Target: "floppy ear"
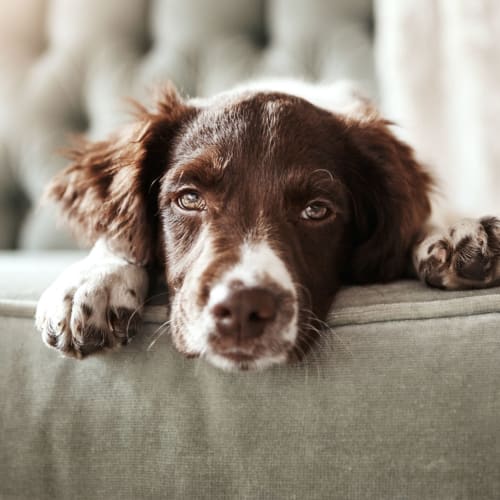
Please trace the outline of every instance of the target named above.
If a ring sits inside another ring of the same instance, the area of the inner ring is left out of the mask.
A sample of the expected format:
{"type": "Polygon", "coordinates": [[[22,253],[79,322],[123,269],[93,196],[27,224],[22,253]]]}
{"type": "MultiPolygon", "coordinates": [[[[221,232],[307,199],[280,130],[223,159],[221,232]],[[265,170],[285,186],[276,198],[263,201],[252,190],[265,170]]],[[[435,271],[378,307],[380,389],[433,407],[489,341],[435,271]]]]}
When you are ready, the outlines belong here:
{"type": "Polygon", "coordinates": [[[110,247],[131,262],[146,264],[154,259],[156,250],[158,179],[164,171],[168,158],[169,146],[184,117],[190,108],[183,103],[173,86],[169,85],[162,90],[155,109],[151,112],[136,104],[135,122],[117,131],[106,140],[98,142],[82,140],[66,154],[73,161],[68,167],[56,175],[47,188],[46,197],[55,201],[61,206],[63,215],[76,235],[86,243],[92,243],[100,237],[105,237],[110,247]]]}
{"type": "Polygon", "coordinates": [[[351,144],[354,148],[355,163],[351,164],[346,175],[348,187],[351,195],[353,216],[353,252],[348,278],[355,282],[386,281],[402,277],[408,272],[411,249],[430,213],[429,195],[433,185],[431,177],[416,160],[412,149],[397,139],[389,129],[389,122],[376,118],[357,123],[349,128],[351,144]]]}

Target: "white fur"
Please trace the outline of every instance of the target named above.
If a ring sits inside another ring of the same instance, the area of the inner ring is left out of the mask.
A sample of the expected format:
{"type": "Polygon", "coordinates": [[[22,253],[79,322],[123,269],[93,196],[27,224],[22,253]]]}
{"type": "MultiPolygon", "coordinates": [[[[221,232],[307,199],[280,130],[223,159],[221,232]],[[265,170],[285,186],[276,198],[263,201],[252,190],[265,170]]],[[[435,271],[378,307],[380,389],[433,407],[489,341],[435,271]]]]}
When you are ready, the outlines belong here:
{"type": "MultiPolygon", "coordinates": [[[[368,100],[360,90],[359,85],[349,80],[341,80],[329,83],[312,83],[302,80],[287,78],[275,78],[258,80],[247,82],[228,91],[218,94],[219,98],[231,101],[240,99],[246,95],[258,92],[280,92],[296,96],[306,100],[319,107],[335,113],[359,118],[363,118],[368,100]]],[[[190,101],[194,104],[200,106],[213,103],[213,98],[195,98],[190,101]]]]}
{"type": "Polygon", "coordinates": [[[191,315],[191,319],[186,326],[186,332],[184,339],[188,351],[195,353],[204,353],[207,348],[208,331],[215,327],[213,319],[207,310],[199,311],[196,305],[196,297],[198,292],[199,282],[203,272],[214,257],[213,252],[213,244],[208,228],[204,228],[196,243],[197,247],[189,254],[195,256],[194,262],[189,262],[189,272],[187,273],[183,287],[177,294],[172,305],[173,314],[179,306],[174,302],[178,300],[185,304],[183,308],[187,313],[191,315]]]}
{"type": "Polygon", "coordinates": [[[219,286],[225,286],[234,281],[241,281],[245,287],[251,287],[259,286],[267,276],[295,296],[296,295],[291,276],[283,261],[271,247],[267,241],[263,240],[257,242],[245,241],[242,245],[240,251],[240,259],[238,263],[227,271],[222,278],[219,286]]]}
{"type": "Polygon", "coordinates": [[[83,309],[84,305],[91,306],[93,313],[87,320],[88,324],[100,328],[107,328],[108,311],[124,308],[133,311],[139,311],[145,299],[148,287],[148,278],[146,270],[139,266],[131,264],[111,252],[103,240],[99,240],[95,245],[87,257],[66,269],[42,295],[37,305],[36,318],[36,326],[42,333],[42,338],[47,342],[49,329],[59,332],[56,348],[63,349],[71,344],[71,338],[74,333],[76,322],[85,316],[83,309]],[[68,296],[72,300],[65,300],[68,296]],[[134,291],[135,297],[130,291],[134,291]]]}
{"type": "MultiPolygon", "coordinates": [[[[283,261],[271,247],[267,241],[263,240],[256,242],[244,242],[241,249],[241,257],[239,262],[232,268],[228,270],[217,285],[212,290],[209,300],[209,306],[221,298],[220,297],[228,294],[230,284],[235,281],[241,281],[245,287],[257,287],[261,285],[265,282],[265,278],[270,279],[286,291],[290,293],[296,301],[297,297],[297,293],[290,274],[283,261]]],[[[292,342],[296,341],[297,329],[297,320],[298,312],[296,307],[293,316],[290,320],[288,328],[282,332],[282,339],[292,342]]]]}
{"type": "Polygon", "coordinates": [[[301,80],[293,79],[270,79],[251,82],[241,87],[237,87],[236,91],[242,91],[245,89],[252,91],[270,91],[281,92],[297,96],[308,101],[317,106],[336,113],[350,116],[354,115],[359,116],[367,103],[367,99],[363,97],[358,85],[349,80],[340,80],[330,83],[312,83],[301,80]]]}
{"type": "MultiPolygon", "coordinates": [[[[254,370],[262,370],[270,367],[276,364],[281,364],[286,362],[286,354],[282,354],[275,356],[264,356],[249,363],[247,368],[254,370]]],[[[207,355],[207,359],[215,366],[225,371],[233,371],[238,369],[238,364],[231,360],[215,353],[211,353],[207,355]]]]}

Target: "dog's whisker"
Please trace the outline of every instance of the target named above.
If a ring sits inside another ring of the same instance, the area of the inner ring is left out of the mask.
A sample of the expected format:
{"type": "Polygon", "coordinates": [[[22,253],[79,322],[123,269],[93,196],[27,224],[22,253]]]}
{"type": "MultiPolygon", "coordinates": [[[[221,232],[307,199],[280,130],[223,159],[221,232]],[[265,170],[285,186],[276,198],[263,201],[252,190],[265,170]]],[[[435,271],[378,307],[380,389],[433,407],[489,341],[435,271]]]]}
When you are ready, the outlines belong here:
{"type": "Polygon", "coordinates": [[[142,310],[146,304],[152,300],[162,296],[168,295],[168,292],[161,292],[150,296],[139,305],[132,313],[128,319],[125,332],[127,337],[129,337],[130,327],[132,322],[136,317],[142,310]]]}
{"type": "Polygon", "coordinates": [[[171,320],[168,320],[163,323],[149,336],[154,338],[153,339],[148,346],[146,350],[149,351],[151,350],[159,339],[167,330],[171,323],[171,320]]]}

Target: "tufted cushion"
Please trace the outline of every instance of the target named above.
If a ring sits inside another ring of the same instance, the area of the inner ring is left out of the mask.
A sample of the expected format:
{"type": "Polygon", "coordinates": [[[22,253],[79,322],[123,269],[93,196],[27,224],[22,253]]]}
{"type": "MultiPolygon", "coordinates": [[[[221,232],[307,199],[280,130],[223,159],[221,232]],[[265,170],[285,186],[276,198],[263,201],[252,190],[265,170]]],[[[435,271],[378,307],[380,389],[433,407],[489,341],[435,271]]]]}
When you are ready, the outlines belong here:
{"type": "Polygon", "coordinates": [[[86,133],[96,139],[127,118],[123,96],[145,97],[155,83],[170,78],[188,95],[206,95],[252,77],[284,75],[326,80],[349,77],[365,83],[368,91],[372,90],[371,5],[370,0],[211,0],[53,0],[20,0],[0,3],[0,247],[49,248],[71,245],[69,237],[55,227],[53,209],[35,209],[44,185],[52,174],[66,162],[54,152],[67,143],[69,133],[86,133]]]}

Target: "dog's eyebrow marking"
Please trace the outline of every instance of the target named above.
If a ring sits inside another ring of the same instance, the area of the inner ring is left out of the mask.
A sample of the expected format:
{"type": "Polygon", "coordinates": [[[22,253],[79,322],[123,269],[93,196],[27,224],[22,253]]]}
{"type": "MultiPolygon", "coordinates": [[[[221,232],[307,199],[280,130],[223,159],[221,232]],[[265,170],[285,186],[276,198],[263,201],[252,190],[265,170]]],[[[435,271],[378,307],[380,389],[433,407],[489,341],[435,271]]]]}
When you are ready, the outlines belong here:
{"type": "Polygon", "coordinates": [[[211,150],[198,150],[195,155],[184,158],[174,166],[171,178],[170,183],[179,185],[192,183],[209,188],[219,183],[223,178],[226,167],[231,159],[224,158],[215,151],[211,150]]]}
{"type": "Polygon", "coordinates": [[[208,188],[215,186],[222,180],[224,170],[216,168],[211,163],[206,161],[206,159],[198,159],[198,160],[190,163],[179,168],[173,175],[170,184],[176,186],[189,184],[193,184],[208,188]]]}
{"type": "Polygon", "coordinates": [[[311,177],[316,175],[320,175],[325,176],[333,183],[337,182],[332,172],[326,169],[317,168],[312,172],[311,173],[311,177]]]}
{"type": "Polygon", "coordinates": [[[290,201],[303,202],[316,196],[328,198],[337,205],[339,209],[345,210],[347,203],[345,196],[342,182],[333,173],[326,169],[319,168],[315,169],[302,168],[300,169],[293,169],[287,176],[285,184],[285,195],[290,201]]]}
{"type": "Polygon", "coordinates": [[[336,193],[340,190],[341,182],[332,172],[326,169],[316,169],[311,172],[308,179],[304,184],[312,191],[318,191],[321,193],[329,194],[336,193]]]}

